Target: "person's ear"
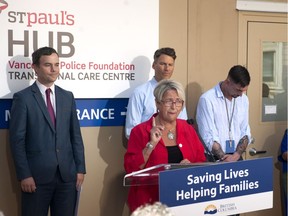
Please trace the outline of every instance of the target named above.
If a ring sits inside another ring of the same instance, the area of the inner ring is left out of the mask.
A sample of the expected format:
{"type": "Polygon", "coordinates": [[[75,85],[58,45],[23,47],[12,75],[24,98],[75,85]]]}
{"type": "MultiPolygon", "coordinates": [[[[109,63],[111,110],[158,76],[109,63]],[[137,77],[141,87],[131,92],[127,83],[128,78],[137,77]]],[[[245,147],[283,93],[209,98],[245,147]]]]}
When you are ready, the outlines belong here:
{"type": "Polygon", "coordinates": [[[34,71],[37,76],[37,70],[36,69],[37,65],[36,64],[32,64],[31,67],[34,71]]]}
{"type": "Polygon", "coordinates": [[[229,87],[232,83],[233,85],[233,83],[229,77],[228,79],[227,77],[226,82],[228,85],[229,87]]]}
{"type": "Polygon", "coordinates": [[[156,111],[158,112],[159,111],[160,103],[160,102],[155,99],[156,111]]]}

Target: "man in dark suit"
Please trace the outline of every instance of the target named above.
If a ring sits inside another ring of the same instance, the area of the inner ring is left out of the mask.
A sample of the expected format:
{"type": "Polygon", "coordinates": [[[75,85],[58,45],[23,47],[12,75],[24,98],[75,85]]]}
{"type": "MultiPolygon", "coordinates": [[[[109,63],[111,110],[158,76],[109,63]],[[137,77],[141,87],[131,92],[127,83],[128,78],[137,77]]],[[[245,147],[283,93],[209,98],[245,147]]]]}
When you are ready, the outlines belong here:
{"type": "Polygon", "coordinates": [[[12,153],[15,164],[17,176],[21,184],[22,194],[22,216],[47,216],[50,207],[51,216],[73,216],[78,191],[84,181],[85,167],[84,148],[78,119],[77,118],[75,101],[72,92],[67,91],[54,84],[59,74],[59,57],[57,52],[53,48],[47,47],[43,47],[32,53],[32,67],[37,75],[37,80],[29,87],[14,94],[11,111],[10,128],[10,141],[12,153]],[[50,88],[50,95],[45,93],[47,88],[50,88]],[[47,111],[52,108],[52,112],[47,111]]]}

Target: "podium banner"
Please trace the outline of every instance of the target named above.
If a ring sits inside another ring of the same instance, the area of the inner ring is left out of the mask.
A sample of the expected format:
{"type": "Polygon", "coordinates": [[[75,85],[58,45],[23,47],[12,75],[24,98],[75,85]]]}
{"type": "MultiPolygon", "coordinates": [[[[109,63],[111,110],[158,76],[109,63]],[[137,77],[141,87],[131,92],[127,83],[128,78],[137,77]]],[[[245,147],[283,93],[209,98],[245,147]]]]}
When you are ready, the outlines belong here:
{"type": "Polygon", "coordinates": [[[229,215],[265,209],[272,208],[273,204],[273,162],[272,158],[263,158],[259,159],[249,160],[235,162],[223,163],[217,163],[207,166],[200,166],[159,172],[159,185],[160,201],[168,206],[175,215],[187,216],[194,215],[229,215]]]}

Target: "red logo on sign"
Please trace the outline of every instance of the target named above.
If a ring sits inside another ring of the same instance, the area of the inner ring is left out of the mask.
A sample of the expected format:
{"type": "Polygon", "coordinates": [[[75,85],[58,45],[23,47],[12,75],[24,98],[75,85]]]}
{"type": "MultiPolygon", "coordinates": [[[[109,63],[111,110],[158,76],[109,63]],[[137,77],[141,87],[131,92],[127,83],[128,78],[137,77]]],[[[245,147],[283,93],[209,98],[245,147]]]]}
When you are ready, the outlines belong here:
{"type": "Polygon", "coordinates": [[[8,7],[8,3],[4,0],[0,0],[0,13],[5,9],[8,7]]]}

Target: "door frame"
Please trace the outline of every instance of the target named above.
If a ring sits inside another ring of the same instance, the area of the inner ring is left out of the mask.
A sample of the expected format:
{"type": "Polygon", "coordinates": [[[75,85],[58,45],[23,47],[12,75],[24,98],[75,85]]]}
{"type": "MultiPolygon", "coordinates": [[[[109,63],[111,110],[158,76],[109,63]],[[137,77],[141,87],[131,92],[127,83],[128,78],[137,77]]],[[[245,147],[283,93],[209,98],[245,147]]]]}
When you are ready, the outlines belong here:
{"type": "MultiPolygon", "coordinates": [[[[248,31],[249,23],[253,22],[274,23],[283,23],[287,24],[287,13],[277,13],[257,12],[239,11],[238,28],[238,64],[246,66],[249,71],[248,59],[249,61],[248,50],[248,45],[249,33],[248,31]]],[[[281,197],[279,189],[280,185],[275,185],[275,184],[279,184],[278,179],[277,182],[275,180],[280,177],[276,174],[278,173],[274,173],[274,201],[273,200],[274,205],[272,209],[268,209],[263,212],[254,212],[242,214],[246,216],[271,215],[275,210],[274,208],[280,207],[275,205],[275,201],[280,197],[281,197]]],[[[273,124],[276,125],[282,125],[286,123],[282,121],[274,121],[273,124]]],[[[249,88],[247,94],[249,98],[249,88]]],[[[245,157],[249,157],[246,152],[245,157]]],[[[258,80],[253,80],[254,82],[258,82],[258,80]]],[[[258,90],[261,91],[261,89],[258,90]]],[[[275,155],[272,156],[275,157],[275,155]]],[[[258,149],[261,150],[263,149],[258,149]]]]}
{"type": "Polygon", "coordinates": [[[287,23],[287,13],[268,13],[262,12],[264,13],[254,12],[241,11],[239,12],[238,27],[238,63],[242,65],[247,66],[248,59],[248,23],[251,22],[264,22],[283,23],[287,23]]]}

